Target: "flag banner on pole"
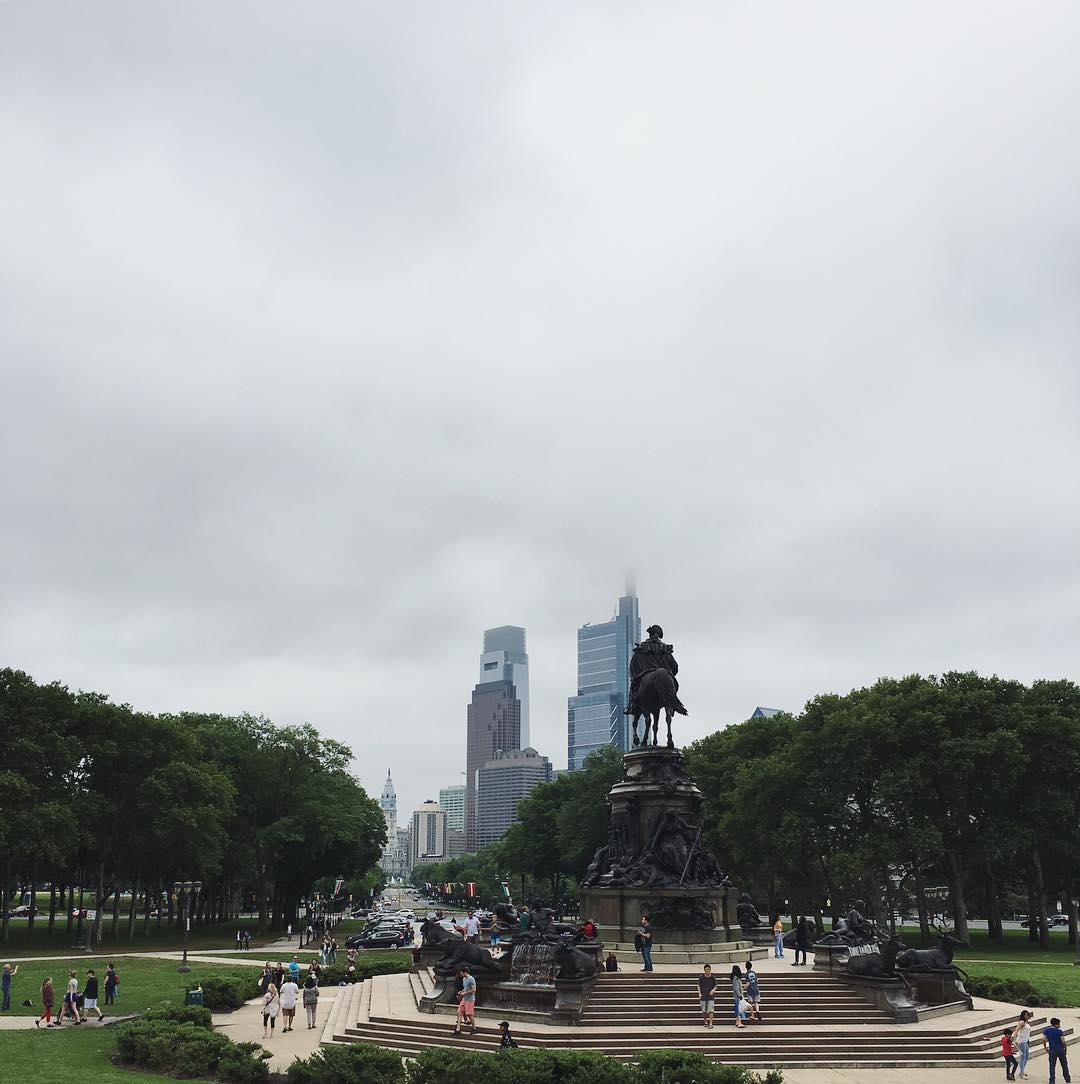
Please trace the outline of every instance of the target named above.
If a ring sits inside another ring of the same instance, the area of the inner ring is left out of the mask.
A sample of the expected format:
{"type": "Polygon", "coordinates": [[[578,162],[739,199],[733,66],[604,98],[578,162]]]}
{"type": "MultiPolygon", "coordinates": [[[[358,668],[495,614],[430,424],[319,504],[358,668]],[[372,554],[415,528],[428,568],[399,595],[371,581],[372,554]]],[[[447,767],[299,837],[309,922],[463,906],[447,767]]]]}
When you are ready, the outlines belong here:
{"type": "Polygon", "coordinates": [[[511,899],[511,893],[510,888],[508,883],[504,881],[501,884],[503,894],[506,899],[511,899]]]}
{"type": "Polygon", "coordinates": [[[342,890],[344,882],[344,878],[337,878],[336,881],[334,893],[335,898],[339,896],[342,890]]]}
{"type": "Polygon", "coordinates": [[[476,886],[475,882],[469,882],[466,886],[466,892],[469,897],[476,897],[476,886]]]}

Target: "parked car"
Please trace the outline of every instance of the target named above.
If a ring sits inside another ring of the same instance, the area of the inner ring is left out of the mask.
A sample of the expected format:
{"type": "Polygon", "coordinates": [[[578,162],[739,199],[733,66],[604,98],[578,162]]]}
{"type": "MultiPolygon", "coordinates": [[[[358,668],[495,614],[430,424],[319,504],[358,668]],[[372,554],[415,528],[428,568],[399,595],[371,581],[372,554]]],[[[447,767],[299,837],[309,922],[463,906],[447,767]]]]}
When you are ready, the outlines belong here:
{"type": "Polygon", "coordinates": [[[350,936],[346,942],[346,947],[358,949],[399,948],[411,943],[412,939],[404,927],[385,927],[362,934],[350,936]]]}
{"type": "Polygon", "coordinates": [[[8,918],[28,918],[32,913],[35,917],[39,913],[39,909],[30,905],[23,904],[15,907],[8,911],[8,918]]]}
{"type": "MultiPolygon", "coordinates": [[[[1047,923],[1050,928],[1061,926],[1068,926],[1068,915],[1059,913],[1054,915],[1047,915],[1047,923]]],[[[1032,921],[1025,916],[1019,923],[1022,928],[1030,928],[1032,921]]],[[[1034,920],[1036,924],[1038,920],[1034,920]]]]}

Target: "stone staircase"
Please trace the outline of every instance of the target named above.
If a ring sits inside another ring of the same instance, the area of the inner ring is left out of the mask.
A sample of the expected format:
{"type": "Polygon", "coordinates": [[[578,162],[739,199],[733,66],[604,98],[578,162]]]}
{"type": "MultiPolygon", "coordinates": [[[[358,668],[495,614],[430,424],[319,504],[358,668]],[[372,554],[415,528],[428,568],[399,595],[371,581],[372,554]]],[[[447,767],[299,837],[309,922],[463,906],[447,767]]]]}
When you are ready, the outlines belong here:
{"type": "MultiPolygon", "coordinates": [[[[600,980],[578,1028],[516,1024],[513,1033],[520,1046],[601,1051],[621,1060],[633,1060],[642,1050],[676,1048],[698,1051],[717,1061],[741,1064],[754,1069],[831,1066],[839,1068],[942,1067],[1000,1068],[1000,1032],[1015,1022],[1015,1014],[984,1010],[946,1018],[954,1027],[941,1027],[936,1020],[899,1026],[831,976],[811,973],[761,975],[763,1021],[735,1030],[723,982],[718,990],[716,1026],[711,1031],[703,1029],[697,1002],[696,973],[606,973],[600,980]]],[[[479,1009],[477,1035],[454,1037],[452,1017],[419,1013],[418,1000],[434,986],[431,972],[380,976],[341,990],[323,1033],[323,1042],[369,1042],[413,1056],[430,1047],[497,1050],[499,1011],[479,1009]]],[[[1033,1021],[1032,1056],[1042,1056],[1038,1037],[1047,1021],[1042,1014],[1033,1021]]]]}
{"type": "MultiPolygon", "coordinates": [[[[673,944],[655,943],[652,952],[652,964],[697,965],[708,963],[714,966],[723,965],[742,964],[749,959],[763,959],[770,951],[769,947],[755,946],[749,939],[739,941],[703,943],[699,944],[673,944]]],[[[604,940],[603,955],[613,951],[621,965],[641,967],[642,956],[634,949],[633,943],[611,942],[604,940]]]]}

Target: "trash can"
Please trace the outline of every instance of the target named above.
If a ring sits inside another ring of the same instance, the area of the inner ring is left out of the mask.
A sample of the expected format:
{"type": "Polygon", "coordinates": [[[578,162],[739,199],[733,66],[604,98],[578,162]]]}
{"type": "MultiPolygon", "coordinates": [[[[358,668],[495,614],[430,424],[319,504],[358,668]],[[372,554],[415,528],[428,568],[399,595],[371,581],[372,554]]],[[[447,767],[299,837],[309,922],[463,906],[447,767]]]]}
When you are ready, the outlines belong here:
{"type": "Polygon", "coordinates": [[[186,1004],[201,1006],[203,1005],[203,991],[201,989],[188,990],[186,997],[186,1004]]]}

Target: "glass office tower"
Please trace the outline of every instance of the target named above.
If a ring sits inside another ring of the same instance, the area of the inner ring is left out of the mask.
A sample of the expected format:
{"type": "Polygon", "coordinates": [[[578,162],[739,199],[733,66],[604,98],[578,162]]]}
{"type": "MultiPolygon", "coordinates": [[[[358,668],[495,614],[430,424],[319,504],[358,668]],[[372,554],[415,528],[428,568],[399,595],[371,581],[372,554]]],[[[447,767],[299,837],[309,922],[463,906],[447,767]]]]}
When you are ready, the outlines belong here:
{"type": "Polygon", "coordinates": [[[612,745],[624,752],[629,748],[630,722],[624,713],[628,700],[628,670],[634,645],[640,641],[640,622],[638,598],[629,584],[627,594],[620,598],[616,615],[608,622],[597,625],[587,624],[578,629],[578,693],[568,699],[568,770],[578,770],[589,753],[606,745],[612,745]]]}

